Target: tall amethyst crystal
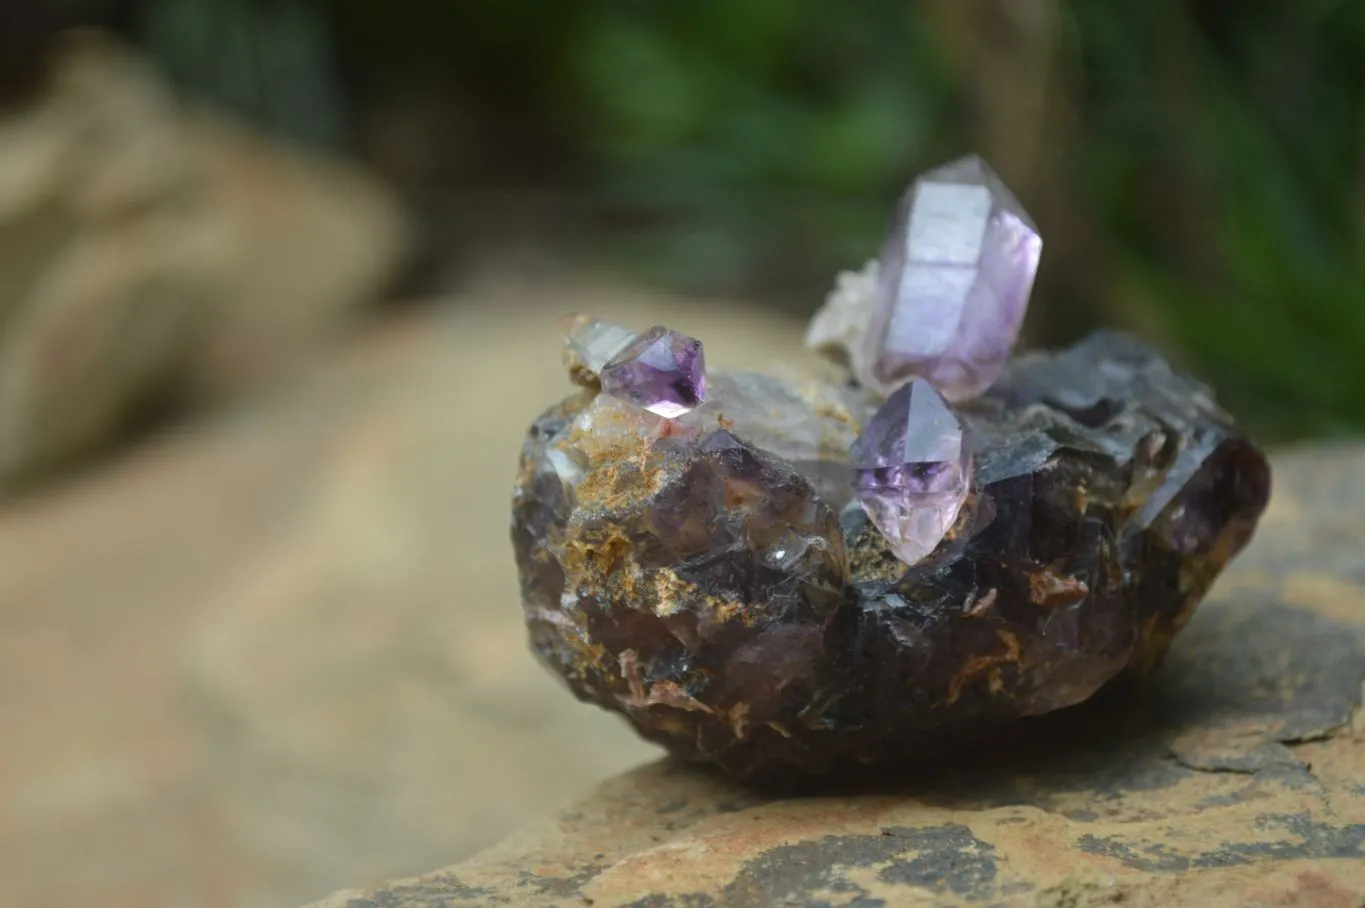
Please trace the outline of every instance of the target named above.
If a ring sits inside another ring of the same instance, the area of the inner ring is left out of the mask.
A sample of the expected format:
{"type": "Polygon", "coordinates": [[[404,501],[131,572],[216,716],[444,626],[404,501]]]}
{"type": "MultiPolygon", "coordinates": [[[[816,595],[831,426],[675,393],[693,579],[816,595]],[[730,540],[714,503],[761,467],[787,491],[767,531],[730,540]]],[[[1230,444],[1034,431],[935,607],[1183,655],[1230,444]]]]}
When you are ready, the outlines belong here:
{"type": "Polygon", "coordinates": [[[898,559],[912,566],[933,551],[954,524],[967,497],[970,456],[966,449],[962,424],[929,382],[918,378],[894,392],[867,424],[851,450],[855,496],[898,559]]]}
{"type": "Polygon", "coordinates": [[[977,396],[998,379],[1021,330],[1041,251],[1041,240],[1029,216],[995,174],[977,157],[969,156],[922,175],[903,198],[881,254],[878,290],[861,357],[863,381],[887,394],[914,376],[928,378],[948,399],[958,401],[977,396]]]}
{"type": "Polygon", "coordinates": [[[700,341],[661,326],[656,326],[641,334],[619,351],[600,371],[602,392],[667,418],[676,418],[694,409],[706,399],[706,381],[703,348],[700,341]]]}

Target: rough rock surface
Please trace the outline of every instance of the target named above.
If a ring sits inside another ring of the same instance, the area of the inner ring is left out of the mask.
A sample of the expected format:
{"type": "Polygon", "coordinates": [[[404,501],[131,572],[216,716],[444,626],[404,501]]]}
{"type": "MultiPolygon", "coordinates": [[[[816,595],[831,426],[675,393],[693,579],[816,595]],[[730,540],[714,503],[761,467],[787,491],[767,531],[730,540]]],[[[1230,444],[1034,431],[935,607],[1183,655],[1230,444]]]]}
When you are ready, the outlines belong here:
{"type": "Polygon", "coordinates": [[[495,905],[643,908],[985,905],[1024,908],[1315,906],[1357,908],[1365,888],[1365,726],[1359,715],[1365,666],[1365,582],[1359,550],[1365,448],[1300,450],[1275,461],[1276,491],[1255,541],[1218,583],[1185,632],[1173,642],[1164,669],[1145,684],[1115,688],[1076,708],[1021,722],[1006,740],[884,778],[852,777],[815,797],[772,797],[709,772],[664,761],[629,773],[461,865],[366,892],[342,892],[318,904],[318,908],[458,908],[495,905]]]}
{"type": "Polygon", "coordinates": [[[673,423],[587,389],[537,420],[526,443],[514,503],[514,539],[527,618],[536,650],[580,697],[625,714],[643,734],[682,755],[717,763],[737,776],[766,783],[919,753],[945,735],[1078,704],[1127,668],[1152,668],[1222,568],[1248,541],[1269,494],[1269,467],[1201,385],[1175,372],[1151,350],[1122,335],[1101,333],[1063,353],[1021,356],[991,392],[961,409],[975,457],[974,497],[939,550],[907,572],[857,506],[846,506],[849,447],[873,402],[852,388],[816,380],[792,383],[754,374],[717,374],[708,403],[673,423]]]}
{"type": "Polygon", "coordinates": [[[0,488],[99,447],[168,396],[219,392],[261,378],[341,326],[348,314],[372,299],[394,272],[406,244],[403,220],[394,200],[381,188],[346,166],[278,147],[218,117],[184,106],[132,53],[95,34],[74,35],[54,63],[50,82],[35,100],[0,117],[0,488]]]}

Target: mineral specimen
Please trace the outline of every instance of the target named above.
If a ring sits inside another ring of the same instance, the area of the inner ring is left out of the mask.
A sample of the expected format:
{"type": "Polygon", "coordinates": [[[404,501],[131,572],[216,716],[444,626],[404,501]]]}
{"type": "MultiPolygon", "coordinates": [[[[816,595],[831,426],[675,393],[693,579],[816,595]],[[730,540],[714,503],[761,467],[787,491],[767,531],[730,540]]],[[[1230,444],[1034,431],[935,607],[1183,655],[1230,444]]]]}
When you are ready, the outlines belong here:
{"type": "Polygon", "coordinates": [[[602,392],[659,415],[674,418],[692,410],[706,399],[706,380],[703,347],[699,341],[662,326],[656,326],[634,338],[599,370],[602,392]]]}
{"type": "MultiPolygon", "coordinates": [[[[533,648],[578,696],[624,714],[642,734],[687,757],[713,762],[741,778],[760,780],[900,757],[945,732],[1056,710],[1082,701],[1126,668],[1151,669],[1225,564],[1246,544],[1267,501],[1270,478],[1266,460],[1201,387],[1134,340],[1104,332],[1065,352],[1017,357],[986,394],[956,409],[973,452],[970,493],[940,546],[908,569],[851,495],[848,453],[880,406],[876,396],[844,382],[789,381],[748,373],[714,373],[708,400],[673,421],[587,388],[535,420],[524,446],[513,504],[513,538],[533,648]]],[[[961,464],[950,444],[938,451],[908,434],[905,461],[961,464]]],[[[907,415],[918,405],[910,389],[907,415]]]]}
{"type": "Polygon", "coordinates": [[[915,376],[927,378],[950,400],[965,400],[982,392],[1000,376],[1019,335],[1041,253],[1041,240],[1028,215],[994,173],[976,156],[964,158],[922,175],[904,196],[885,242],[878,269],[878,287],[858,360],[863,383],[888,393],[915,376]]]}
{"type": "Polygon", "coordinates": [[[971,455],[966,448],[962,424],[930,383],[920,378],[894,392],[869,420],[851,450],[854,494],[895,555],[911,566],[931,553],[954,525],[967,498],[971,455]]]}

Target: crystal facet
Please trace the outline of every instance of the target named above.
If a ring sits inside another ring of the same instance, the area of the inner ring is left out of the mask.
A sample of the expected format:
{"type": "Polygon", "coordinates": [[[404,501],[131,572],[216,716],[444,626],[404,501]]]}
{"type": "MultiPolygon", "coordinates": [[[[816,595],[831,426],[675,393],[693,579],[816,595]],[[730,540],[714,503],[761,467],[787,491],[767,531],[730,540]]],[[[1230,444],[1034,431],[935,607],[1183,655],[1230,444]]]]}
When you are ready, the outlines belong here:
{"type": "Polygon", "coordinates": [[[979,158],[971,155],[922,175],[903,198],[881,254],[877,298],[864,340],[862,381],[888,394],[914,376],[928,378],[949,400],[964,400],[982,393],[1001,375],[1021,329],[1041,252],[1041,240],[1028,214],[999,179],[979,158]]]}
{"type": "Polygon", "coordinates": [[[568,321],[565,334],[564,360],[572,378],[578,383],[590,386],[597,384],[601,372],[605,365],[637,336],[634,332],[622,326],[581,314],[568,321]]]}
{"type": "Polygon", "coordinates": [[[609,395],[670,419],[680,416],[694,409],[706,399],[706,380],[703,348],[700,341],[661,326],[656,326],[639,335],[622,349],[600,371],[602,390],[609,395]]]}
{"type": "Polygon", "coordinates": [[[906,564],[913,565],[933,551],[953,526],[967,498],[971,458],[965,446],[962,423],[928,381],[918,378],[896,390],[869,421],[851,450],[854,495],[876,527],[881,531],[892,551],[906,564]]]}

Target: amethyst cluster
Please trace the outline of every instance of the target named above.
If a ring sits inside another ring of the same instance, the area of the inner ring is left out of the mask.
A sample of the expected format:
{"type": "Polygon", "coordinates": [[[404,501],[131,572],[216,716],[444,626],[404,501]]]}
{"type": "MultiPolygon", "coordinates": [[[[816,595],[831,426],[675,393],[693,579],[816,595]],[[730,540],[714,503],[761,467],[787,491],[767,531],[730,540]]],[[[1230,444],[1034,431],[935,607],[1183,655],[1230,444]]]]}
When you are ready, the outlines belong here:
{"type": "Polygon", "coordinates": [[[1127,668],[1151,669],[1226,563],[1247,543],[1268,498],[1267,461],[1200,385],[1127,336],[1101,332],[1067,351],[1011,357],[1041,252],[1037,231],[1012,195],[980,161],[972,157],[926,174],[906,193],[878,262],[845,278],[811,326],[808,342],[845,365],[844,378],[781,379],[759,373],[707,373],[700,342],[660,326],[641,333],[583,317],[569,324],[565,361],[581,390],[534,421],[525,444],[513,502],[513,533],[526,617],[536,652],[582,698],[623,713],[641,733],[682,755],[714,762],[737,776],[759,780],[896,757],[947,731],[982,727],[1079,703],[1127,668]]]}

